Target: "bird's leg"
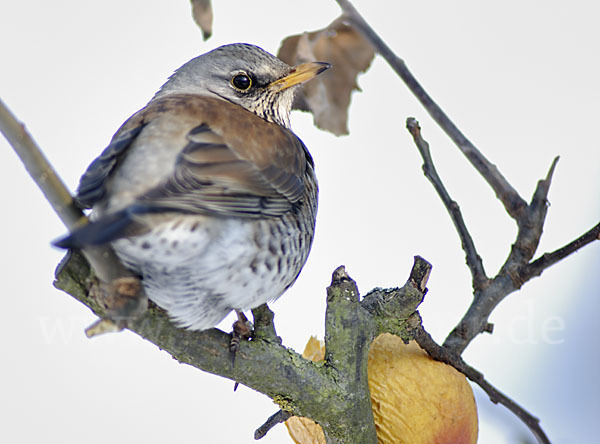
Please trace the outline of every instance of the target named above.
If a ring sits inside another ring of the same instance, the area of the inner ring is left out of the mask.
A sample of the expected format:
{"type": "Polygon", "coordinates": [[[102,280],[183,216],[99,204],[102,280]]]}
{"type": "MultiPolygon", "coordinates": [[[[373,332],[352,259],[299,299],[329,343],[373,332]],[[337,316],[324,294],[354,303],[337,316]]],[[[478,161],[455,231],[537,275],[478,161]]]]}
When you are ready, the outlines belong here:
{"type": "MultiPolygon", "coordinates": [[[[233,323],[232,328],[231,338],[229,347],[232,358],[232,367],[234,366],[236,354],[238,350],[242,339],[246,340],[250,338],[252,334],[253,330],[253,325],[248,319],[242,311],[235,310],[238,317],[238,320],[233,323]]],[[[235,392],[240,384],[236,381],[234,385],[234,390],[235,392]]]]}
{"type": "Polygon", "coordinates": [[[239,348],[241,340],[246,340],[250,338],[252,334],[253,329],[253,325],[248,319],[242,311],[235,310],[238,318],[233,324],[232,328],[231,339],[229,347],[230,351],[232,354],[232,366],[235,360],[235,355],[239,348]]]}

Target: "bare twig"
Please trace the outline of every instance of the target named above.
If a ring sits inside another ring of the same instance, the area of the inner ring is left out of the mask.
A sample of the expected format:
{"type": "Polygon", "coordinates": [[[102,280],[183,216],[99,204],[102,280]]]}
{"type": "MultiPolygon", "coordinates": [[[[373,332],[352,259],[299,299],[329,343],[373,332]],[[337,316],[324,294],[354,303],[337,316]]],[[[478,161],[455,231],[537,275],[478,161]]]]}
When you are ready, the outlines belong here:
{"type": "Polygon", "coordinates": [[[507,259],[496,276],[482,291],[476,293],[471,305],[459,323],[448,336],[443,345],[459,356],[472,340],[480,333],[484,331],[491,313],[496,306],[509,294],[521,288],[523,284],[542,273],[544,269],[589,243],[597,238],[597,232],[595,228],[591,230],[572,243],[549,256],[543,256],[535,262],[530,263],[539,245],[548,208],[547,198],[553,174],[558,160],[557,156],[553,161],[545,178],[539,181],[530,204],[523,211],[517,220],[518,230],[517,238],[511,249],[507,259]]]}
{"type": "Polygon", "coordinates": [[[493,386],[484,378],[483,374],[473,368],[464,362],[461,357],[456,355],[446,348],[437,344],[429,334],[423,329],[422,324],[419,324],[414,331],[416,341],[432,358],[450,365],[462,373],[469,379],[481,387],[489,397],[492,402],[503,405],[519,418],[532,432],[540,444],[550,444],[549,438],[546,436],[539,423],[539,419],[532,415],[523,408],[493,386]]]}
{"type": "MultiPolygon", "coordinates": [[[[473,278],[474,298],[471,305],[457,326],[447,337],[442,348],[436,345],[440,351],[432,354],[436,359],[447,360],[486,390],[492,401],[504,404],[530,428],[540,443],[549,442],[539,427],[538,420],[526,412],[519,406],[495,389],[479,374],[460,360],[460,356],[469,343],[480,333],[491,330],[492,326],[488,321],[489,316],[495,307],[509,294],[517,290],[532,277],[538,276],[548,267],[585,245],[600,238],[600,225],[598,225],[570,244],[552,253],[547,253],[537,260],[530,263],[539,245],[548,208],[548,194],[554,172],[559,158],[554,159],[545,178],[539,181],[530,204],[519,207],[519,211],[510,215],[516,220],[518,228],[517,238],[507,259],[496,277],[490,281],[485,275],[481,259],[477,254],[473,241],[467,229],[457,204],[449,196],[435,169],[427,142],[422,138],[418,122],[411,117],[407,121],[407,126],[424,160],[423,169],[427,178],[431,181],[452,218],[467,257],[467,262],[473,278]],[[445,352],[445,358],[440,352],[445,352]]],[[[487,179],[485,172],[479,171],[487,179]]]]}
{"type": "Polygon", "coordinates": [[[540,276],[545,269],[553,265],[564,258],[575,252],[584,246],[596,240],[600,240],[600,223],[599,223],[583,235],[566,245],[552,252],[543,254],[543,255],[534,261],[522,268],[520,272],[522,281],[526,281],[534,277],[540,276]]]}
{"type": "Polygon", "coordinates": [[[292,416],[291,413],[287,412],[283,410],[280,410],[274,414],[267,419],[264,424],[257,429],[254,434],[254,439],[259,440],[263,438],[272,428],[279,424],[284,422],[292,416]]]}
{"type": "Polygon", "coordinates": [[[522,209],[526,207],[526,203],[499,171],[467,138],[433,100],[408,69],[404,61],[395,54],[389,47],[377,34],[348,0],[336,0],[342,9],[347,20],[353,24],[356,29],[360,31],[376,50],[389,64],[421,103],[430,115],[446,133],[493,189],[496,195],[510,216],[517,220],[522,209]]]}
{"type": "MultiPolygon", "coordinates": [[[[452,216],[467,254],[467,262],[472,272],[475,292],[474,302],[458,325],[449,335],[444,344],[460,355],[473,338],[482,332],[489,331],[488,317],[491,312],[502,299],[519,288],[525,282],[519,272],[529,263],[538,246],[547,210],[547,195],[553,172],[558,159],[555,159],[546,178],[540,181],[530,205],[526,203],[492,163],[469,141],[427,93],[408,69],[404,61],[397,56],[377,34],[348,0],[336,0],[342,9],[346,20],[360,31],[405,83],[433,118],[453,141],[493,189],[509,215],[516,220],[519,230],[517,239],[500,273],[492,281],[482,278],[485,274],[474,249],[473,242],[469,242],[464,222],[460,223],[456,205],[445,192],[440,194],[452,216]]],[[[428,176],[435,170],[425,171],[428,176]]]]}
{"type": "Polygon", "coordinates": [[[54,210],[66,226],[70,229],[74,228],[85,222],[87,219],[80,209],[74,205],[71,194],[62,180],[56,173],[23,124],[19,122],[6,106],[0,99],[0,129],[23,163],[28,172],[40,189],[54,210]]]}
{"type": "MultiPolygon", "coordinates": [[[[517,238],[506,261],[500,272],[508,272],[516,266],[521,266],[528,263],[533,257],[540,241],[548,208],[548,202],[547,198],[553,174],[559,159],[558,155],[553,161],[545,178],[539,181],[533,195],[531,202],[523,212],[517,221],[518,231],[517,238]]],[[[525,282],[516,282],[517,289],[525,282]]]]}
{"type": "MultiPolygon", "coordinates": [[[[27,170],[65,226],[71,230],[76,228],[87,222],[87,218],[80,209],[75,206],[71,194],[65,185],[28,132],[23,124],[21,124],[0,99],[0,129],[19,157],[27,170]]],[[[146,299],[140,282],[131,272],[124,267],[109,246],[85,247],[82,252],[92,267],[97,277],[105,284],[99,289],[110,309],[109,316],[118,321],[138,314],[145,309],[146,299]]]]}
{"type": "Polygon", "coordinates": [[[466,255],[466,262],[471,272],[473,288],[476,291],[480,290],[483,286],[487,285],[489,281],[486,275],[481,258],[478,253],[472,238],[467,228],[458,205],[450,196],[442,182],[435,168],[430,152],[429,145],[422,137],[419,124],[414,118],[407,118],[407,128],[412,135],[415,143],[423,159],[423,170],[425,175],[433,185],[449,214],[459,235],[462,247],[466,255]]]}

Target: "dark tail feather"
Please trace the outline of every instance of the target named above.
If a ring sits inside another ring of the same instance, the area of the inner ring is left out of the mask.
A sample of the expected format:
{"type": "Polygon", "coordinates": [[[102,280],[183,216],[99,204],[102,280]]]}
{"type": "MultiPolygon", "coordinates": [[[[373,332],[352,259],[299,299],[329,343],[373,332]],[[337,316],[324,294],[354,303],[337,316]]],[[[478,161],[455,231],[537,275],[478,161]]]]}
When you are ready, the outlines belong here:
{"type": "Polygon", "coordinates": [[[70,249],[81,248],[87,245],[101,245],[112,241],[124,236],[126,230],[133,221],[131,216],[132,212],[127,209],[115,213],[106,215],[75,230],[65,237],[51,243],[59,248],[70,249]]]}

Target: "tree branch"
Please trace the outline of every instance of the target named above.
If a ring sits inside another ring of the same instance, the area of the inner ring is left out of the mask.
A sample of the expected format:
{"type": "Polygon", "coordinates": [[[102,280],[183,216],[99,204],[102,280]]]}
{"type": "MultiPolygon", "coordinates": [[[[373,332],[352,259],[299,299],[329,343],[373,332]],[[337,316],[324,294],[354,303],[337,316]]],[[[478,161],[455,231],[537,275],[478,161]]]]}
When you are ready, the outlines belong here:
{"type": "Polygon", "coordinates": [[[528,427],[540,444],[550,444],[549,438],[546,436],[539,423],[539,419],[532,415],[523,408],[493,386],[484,378],[483,374],[473,368],[464,362],[461,357],[456,355],[449,350],[437,344],[429,334],[424,329],[420,321],[415,327],[414,333],[416,342],[434,359],[450,365],[462,373],[469,379],[478,385],[486,392],[493,403],[504,405],[528,427]]]}
{"type": "Polygon", "coordinates": [[[254,434],[254,439],[259,440],[263,438],[272,428],[279,424],[284,422],[292,416],[289,412],[287,412],[280,410],[272,415],[266,420],[264,424],[257,429],[254,434]]]}
{"type": "MultiPolygon", "coordinates": [[[[473,303],[461,321],[444,342],[444,346],[452,349],[459,356],[473,338],[482,332],[489,330],[488,315],[502,299],[522,286],[527,273],[519,274],[532,258],[538,245],[547,210],[547,196],[553,172],[558,158],[555,159],[546,178],[540,181],[529,206],[499,171],[462,133],[427,93],[408,69],[404,61],[395,54],[364,19],[349,0],[336,0],[343,11],[345,19],[365,37],[405,83],[435,121],[446,133],[493,189],[509,215],[516,220],[519,229],[517,239],[500,273],[491,281],[483,278],[485,274],[472,241],[469,236],[457,206],[441,188],[438,191],[452,217],[467,256],[467,262],[473,276],[475,295],[473,303]]],[[[421,152],[427,156],[428,150],[423,150],[425,146],[417,137],[415,141],[421,152]]],[[[428,177],[435,174],[435,170],[425,166],[425,172],[428,177]]]]}
{"type": "Polygon", "coordinates": [[[452,220],[460,238],[462,248],[466,255],[466,261],[472,276],[472,284],[474,291],[478,291],[488,284],[489,280],[485,272],[481,258],[477,251],[472,238],[467,228],[458,204],[451,198],[439,176],[435,168],[430,152],[429,145],[422,137],[419,124],[414,118],[408,118],[406,124],[423,159],[423,170],[425,175],[434,187],[447,210],[452,220]]]}
{"type": "Polygon", "coordinates": [[[409,70],[403,60],[397,56],[364,19],[348,0],[336,0],[343,11],[345,17],[357,30],[361,32],[379,54],[383,57],[421,103],[433,119],[446,133],[493,189],[496,195],[510,216],[517,220],[522,209],[526,207],[526,203],[495,166],[476,148],[432,99],[409,70]]]}
{"type": "MultiPolygon", "coordinates": [[[[501,272],[511,272],[510,269],[527,263],[532,259],[539,244],[543,230],[548,208],[548,203],[547,198],[553,174],[555,170],[559,157],[557,156],[553,161],[546,177],[538,182],[530,203],[517,220],[518,232],[516,242],[512,247],[511,252],[501,270],[501,272]]],[[[523,282],[516,282],[517,288],[520,288],[523,282]]]]}
{"type": "Polygon", "coordinates": [[[468,345],[477,335],[485,330],[490,315],[493,310],[505,297],[519,289],[532,278],[540,275],[546,268],[597,238],[596,227],[552,256],[541,257],[538,261],[530,263],[539,245],[548,208],[547,198],[553,174],[558,160],[557,156],[553,161],[545,178],[539,181],[530,203],[522,212],[517,221],[518,231],[517,238],[505,262],[496,276],[487,287],[476,293],[471,305],[459,323],[448,336],[443,345],[459,356],[468,345]]]}
{"type": "MultiPolygon", "coordinates": [[[[484,270],[457,206],[439,185],[434,183],[435,169],[424,165],[425,173],[436,187],[454,222],[467,256],[467,263],[472,273],[475,293],[473,303],[461,321],[444,342],[444,346],[452,349],[459,356],[473,338],[482,332],[490,330],[488,320],[491,312],[502,299],[522,286],[527,273],[519,274],[532,258],[538,246],[547,210],[547,196],[553,172],[558,158],[555,159],[546,178],[539,182],[530,205],[526,203],[492,163],[469,141],[427,93],[408,69],[404,61],[397,56],[377,34],[348,0],[336,0],[343,11],[344,18],[365,37],[405,83],[436,122],[441,127],[488,183],[491,187],[509,215],[518,222],[518,236],[510,254],[498,275],[492,280],[486,279],[484,270]]],[[[430,156],[424,143],[417,136],[415,141],[425,159],[430,156]]],[[[416,127],[411,122],[412,134],[416,127]]]]}
{"type": "MultiPolygon", "coordinates": [[[[405,340],[411,339],[410,322],[425,293],[424,286],[431,267],[424,259],[417,257],[407,285],[399,289],[373,291],[361,301],[355,284],[342,267],[336,270],[327,294],[326,333],[327,359],[325,363],[315,364],[282,345],[276,334],[271,311],[265,306],[252,310],[258,334],[249,341],[241,341],[233,366],[229,354],[230,335],[216,329],[198,332],[181,329],[172,324],[164,312],[152,304],[142,316],[127,324],[127,328],[171,354],[178,361],[243,384],[272,398],[284,412],[313,419],[323,427],[328,443],[349,443],[376,444],[376,438],[367,379],[367,356],[369,345],[378,332],[386,331],[400,333],[405,340]]],[[[64,258],[58,268],[55,286],[67,292],[85,304],[101,317],[105,315],[105,308],[86,290],[91,271],[85,259],[78,252],[73,252],[64,258]]]]}
{"type": "MultiPolygon", "coordinates": [[[[236,355],[235,366],[232,366],[229,349],[230,335],[218,329],[212,329],[200,332],[181,329],[173,325],[163,310],[151,304],[148,310],[139,318],[128,323],[127,328],[171,354],[178,361],[241,383],[269,396],[283,408],[296,414],[311,416],[311,412],[305,412],[306,406],[316,401],[326,405],[340,395],[325,368],[317,366],[310,361],[303,359],[300,355],[276,342],[270,342],[259,339],[241,342],[236,355]]],[[[75,251],[63,260],[57,271],[55,286],[67,292],[90,308],[100,317],[105,315],[104,308],[92,297],[87,292],[86,281],[90,275],[90,269],[84,258],[75,251]]]]}
{"type": "Polygon", "coordinates": [[[534,277],[540,276],[545,269],[553,265],[588,244],[596,240],[600,240],[600,223],[599,223],[583,235],[566,245],[550,253],[545,253],[538,259],[523,267],[520,271],[521,278],[524,282],[534,277]]]}
{"type": "Polygon", "coordinates": [[[457,204],[450,198],[433,165],[428,143],[422,138],[418,122],[413,118],[408,118],[407,126],[423,158],[425,175],[430,180],[447,209],[457,230],[467,257],[467,263],[473,277],[474,300],[458,325],[447,337],[443,347],[438,346],[419,324],[421,330],[416,332],[416,338],[420,345],[428,351],[432,357],[452,365],[483,388],[493,402],[503,404],[525,423],[534,434],[540,443],[550,442],[539,426],[539,420],[528,413],[520,406],[490,385],[481,374],[465,364],[460,356],[469,343],[481,332],[490,331],[489,316],[495,307],[509,294],[517,290],[532,277],[540,275],[544,269],[600,236],[600,224],[570,244],[552,253],[547,253],[535,262],[530,263],[539,245],[548,208],[547,199],[552,178],[559,158],[555,158],[545,178],[539,181],[530,204],[521,210],[517,218],[518,235],[505,263],[495,278],[490,281],[484,274],[481,259],[477,254],[474,244],[465,224],[457,204]]]}
{"type": "Polygon", "coordinates": [[[88,218],[75,206],[71,195],[64,183],[54,170],[26,129],[25,125],[18,121],[0,98],[0,130],[3,134],[23,163],[27,171],[38,186],[58,216],[68,228],[75,228],[88,218]]]}
{"type": "MultiPolygon", "coordinates": [[[[28,172],[66,227],[72,230],[88,222],[87,218],[75,204],[69,191],[26,129],[24,124],[20,123],[0,99],[0,129],[23,163],[28,172]]],[[[82,252],[92,267],[101,284],[95,287],[95,296],[108,308],[107,316],[117,321],[117,324],[141,313],[146,308],[147,300],[140,282],[131,272],[124,267],[109,246],[91,246],[84,248],[82,252]]]]}

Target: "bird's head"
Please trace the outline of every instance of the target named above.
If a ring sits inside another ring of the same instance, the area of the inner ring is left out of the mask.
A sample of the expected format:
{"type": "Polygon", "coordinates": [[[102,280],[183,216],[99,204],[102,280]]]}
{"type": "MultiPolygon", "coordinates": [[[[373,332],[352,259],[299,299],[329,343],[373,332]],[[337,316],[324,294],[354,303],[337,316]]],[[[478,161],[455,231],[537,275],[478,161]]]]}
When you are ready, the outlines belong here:
{"type": "Polygon", "coordinates": [[[295,93],[299,85],[313,78],[331,66],[327,63],[319,62],[306,63],[291,67],[273,55],[254,45],[237,43],[223,46],[192,59],[176,71],[156,94],[155,98],[170,94],[183,93],[216,96],[239,105],[266,120],[290,128],[289,116],[295,93]]]}

